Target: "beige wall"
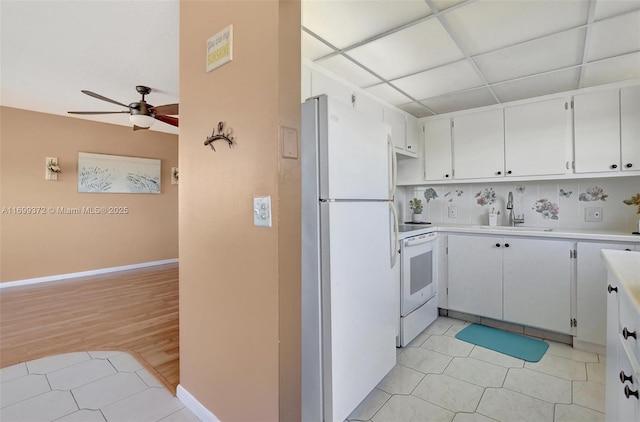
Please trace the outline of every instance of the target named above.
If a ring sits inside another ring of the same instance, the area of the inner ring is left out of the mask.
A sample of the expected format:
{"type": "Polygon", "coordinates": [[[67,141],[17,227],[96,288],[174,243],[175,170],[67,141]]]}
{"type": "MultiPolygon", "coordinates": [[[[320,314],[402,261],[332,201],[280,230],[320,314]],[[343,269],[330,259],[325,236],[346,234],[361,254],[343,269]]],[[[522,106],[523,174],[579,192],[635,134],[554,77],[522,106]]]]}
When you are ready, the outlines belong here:
{"type": "Polygon", "coordinates": [[[222,421],[294,421],[300,419],[300,211],[299,160],[279,158],[279,126],[300,128],[300,5],[298,1],[182,1],[180,8],[181,101],[180,160],[181,177],[180,204],[180,315],[181,385],[222,421]],[[228,24],[233,24],[233,61],[210,73],[205,72],[205,41],[228,24]],[[273,210],[273,228],[260,228],[253,225],[252,197],[271,195],[273,210]],[[216,153],[202,143],[221,119],[233,128],[237,143],[231,150],[222,142],[216,142],[216,153]]]}
{"type": "Polygon", "coordinates": [[[4,282],[106,268],[174,258],[178,258],[178,187],[170,184],[170,166],[177,166],[178,143],[176,135],[147,131],[133,131],[127,127],[94,122],[73,118],[2,107],[0,111],[0,208],[23,207],[95,207],[126,206],[130,211],[125,215],[54,215],[49,212],[45,215],[14,215],[10,210],[0,215],[0,281],[4,282]],[[93,194],[77,192],[77,164],[78,152],[87,152],[161,159],[162,169],[161,194],[93,194]],[[45,181],[45,157],[58,157],[62,172],[56,181],[45,181]]]}

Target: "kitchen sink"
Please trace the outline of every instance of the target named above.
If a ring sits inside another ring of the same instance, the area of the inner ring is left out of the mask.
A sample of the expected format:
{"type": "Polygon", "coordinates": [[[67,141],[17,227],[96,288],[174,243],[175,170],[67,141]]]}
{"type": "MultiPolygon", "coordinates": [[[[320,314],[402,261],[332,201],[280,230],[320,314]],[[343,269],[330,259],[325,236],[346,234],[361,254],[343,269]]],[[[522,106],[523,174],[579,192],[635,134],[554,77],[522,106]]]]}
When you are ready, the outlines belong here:
{"type": "Polygon", "coordinates": [[[548,232],[553,230],[553,228],[536,227],[520,226],[497,226],[481,225],[480,228],[483,229],[501,230],[508,231],[531,231],[548,232]]]}

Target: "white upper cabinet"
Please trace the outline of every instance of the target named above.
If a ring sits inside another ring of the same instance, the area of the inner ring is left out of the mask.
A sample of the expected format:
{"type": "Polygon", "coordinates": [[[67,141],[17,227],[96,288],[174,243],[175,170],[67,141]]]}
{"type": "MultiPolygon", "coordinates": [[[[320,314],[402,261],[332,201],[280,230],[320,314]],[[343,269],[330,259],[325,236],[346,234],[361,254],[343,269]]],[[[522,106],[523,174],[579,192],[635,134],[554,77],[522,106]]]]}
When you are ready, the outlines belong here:
{"type": "Polygon", "coordinates": [[[416,117],[407,115],[405,116],[406,128],[406,138],[405,149],[409,152],[417,153],[417,146],[420,139],[420,135],[418,119],[416,117]]]}
{"type": "Polygon", "coordinates": [[[424,123],[424,150],[425,172],[425,179],[429,181],[452,180],[452,161],[451,138],[451,122],[449,118],[444,119],[428,121],[424,123]]]}
{"type": "Polygon", "coordinates": [[[382,121],[384,116],[383,115],[383,105],[370,97],[361,93],[354,93],[353,95],[355,100],[353,105],[355,109],[360,111],[369,116],[377,121],[382,121]]]}
{"type": "Polygon", "coordinates": [[[391,127],[393,142],[395,147],[405,151],[406,135],[406,123],[404,114],[401,113],[393,109],[386,107],[385,106],[383,112],[384,118],[384,122],[390,125],[391,127]]]}
{"type": "Polygon", "coordinates": [[[605,172],[616,171],[620,169],[620,119],[619,96],[618,90],[607,90],[581,94],[574,96],[574,133],[575,173],[605,172]]]}
{"type": "Polygon", "coordinates": [[[457,179],[492,178],[503,177],[504,169],[504,135],[503,112],[502,108],[457,116],[453,118],[453,154],[455,177],[457,179]]]}
{"type": "Polygon", "coordinates": [[[318,71],[312,71],[311,80],[311,95],[316,96],[324,94],[328,95],[328,96],[346,104],[352,105],[352,90],[349,86],[318,71]]]}
{"type": "Polygon", "coordinates": [[[627,171],[640,170],[640,86],[631,86],[620,89],[621,113],[621,171],[627,171]]]}
{"type": "Polygon", "coordinates": [[[569,106],[570,100],[563,98],[549,100],[509,107],[504,109],[505,139],[505,164],[506,176],[521,176],[560,175],[570,172],[571,152],[571,112],[569,106]]]}
{"type": "Polygon", "coordinates": [[[397,110],[387,107],[383,107],[384,122],[389,124],[391,127],[393,141],[396,151],[408,156],[413,157],[417,157],[417,119],[413,118],[410,118],[403,113],[397,110]]]}

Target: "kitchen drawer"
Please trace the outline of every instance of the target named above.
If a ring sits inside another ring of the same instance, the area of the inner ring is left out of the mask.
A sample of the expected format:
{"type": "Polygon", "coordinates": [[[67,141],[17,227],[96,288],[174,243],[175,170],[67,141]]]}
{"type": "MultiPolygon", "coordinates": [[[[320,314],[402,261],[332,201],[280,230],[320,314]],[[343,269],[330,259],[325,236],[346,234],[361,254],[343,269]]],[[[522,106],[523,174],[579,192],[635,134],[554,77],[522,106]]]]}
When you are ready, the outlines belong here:
{"type": "Polygon", "coordinates": [[[616,415],[608,415],[607,421],[638,421],[640,403],[638,399],[635,395],[640,389],[640,381],[637,373],[631,362],[636,359],[628,354],[629,349],[623,346],[624,339],[620,336],[621,341],[617,346],[617,364],[616,379],[613,381],[615,393],[615,401],[617,402],[616,411],[616,415]]]}
{"type": "Polygon", "coordinates": [[[640,317],[629,297],[626,291],[618,297],[620,302],[619,313],[619,330],[620,338],[623,343],[637,363],[640,361],[640,317]]]}

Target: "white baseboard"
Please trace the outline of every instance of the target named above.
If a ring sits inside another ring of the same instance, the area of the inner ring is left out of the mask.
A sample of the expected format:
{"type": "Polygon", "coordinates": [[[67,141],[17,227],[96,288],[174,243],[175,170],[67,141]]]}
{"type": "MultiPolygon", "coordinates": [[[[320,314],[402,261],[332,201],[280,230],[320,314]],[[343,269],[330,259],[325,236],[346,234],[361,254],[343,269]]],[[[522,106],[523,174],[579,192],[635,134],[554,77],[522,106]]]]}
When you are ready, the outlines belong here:
{"type": "Polygon", "coordinates": [[[573,345],[574,349],[582,350],[587,352],[594,353],[606,356],[606,346],[584,341],[578,340],[575,336],[573,339],[573,345]]]}
{"type": "Polygon", "coordinates": [[[80,272],[63,274],[36,278],[26,279],[0,283],[0,289],[5,288],[13,287],[46,282],[62,280],[73,278],[97,275],[120,271],[136,269],[154,266],[174,263],[178,263],[178,258],[170,259],[120,266],[80,272]]]}
{"type": "Polygon", "coordinates": [[[176,396],[185,406],[189,410],[195,415],[203,422],[220,422],[220,420],[210,411],[205,407],[192,395],[184,388],[180,384],[177,387],[177,392],[176,396]]]}

